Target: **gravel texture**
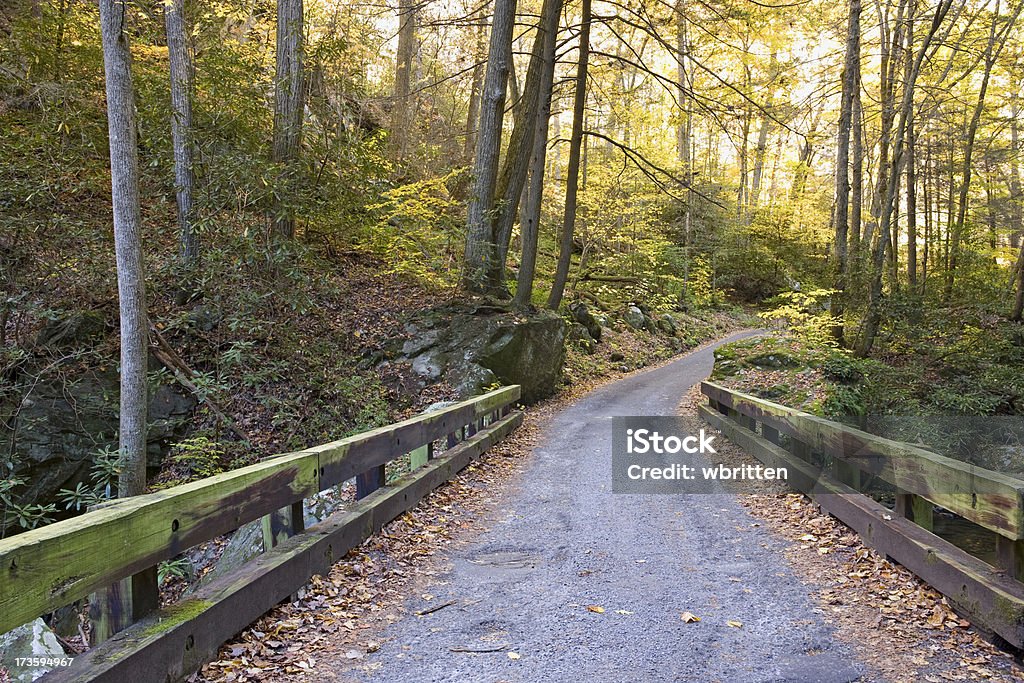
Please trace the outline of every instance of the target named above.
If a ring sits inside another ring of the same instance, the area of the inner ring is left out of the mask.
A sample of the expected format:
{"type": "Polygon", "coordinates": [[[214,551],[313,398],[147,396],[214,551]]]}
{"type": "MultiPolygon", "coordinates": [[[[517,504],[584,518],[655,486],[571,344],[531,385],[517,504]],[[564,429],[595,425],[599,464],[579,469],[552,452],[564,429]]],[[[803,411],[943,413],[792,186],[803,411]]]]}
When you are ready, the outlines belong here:
{"type": "MultiPolygon", "coordinates": [[[[451,552],[448,569],[427,594],[409,598],[405,616],[384,632],[382,649],[369,655],[351,675],[366,681],[690,681],[734,683],[802,682],[843,683],[862,679],[867,669],[832,637],[806,587],[793,575],[781,553],[782,542],[754,523],[732,494],[678,495],[612,495],[610,462],[611,416],[674,415],[683,393],[711,372],[714,344],[667,364],[597,389],[552,417],[522,476],[513,484],[485,532],[451,552]],[[690,613],[700,621],[686,621],[682,613],[690,613]]],[[[723,341],[750,335],[742,332],[723,341]]]]}

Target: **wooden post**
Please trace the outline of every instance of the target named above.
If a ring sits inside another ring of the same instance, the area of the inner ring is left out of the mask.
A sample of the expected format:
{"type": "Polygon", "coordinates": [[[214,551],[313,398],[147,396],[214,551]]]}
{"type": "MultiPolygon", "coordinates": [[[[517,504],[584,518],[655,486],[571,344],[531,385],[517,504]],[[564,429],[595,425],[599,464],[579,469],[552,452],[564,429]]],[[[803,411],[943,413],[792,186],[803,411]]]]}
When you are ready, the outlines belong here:
{"type": "Polygon", "coordinates": [[[464,429],[464,439],[471,437],[475,435],[477,431],[477,424],[475,420],[468,424],[464,429]]]}
{"type": "Polygon", "coordinates": [[[276,546],[282,541],[304,530],[304,513],[302,501],[298,501],[290,506],[282,508],[269,515],[265,515],[261,520],[265,552],[276,546]]]}
{"type": "Polygon", "coordinates": [[[779,445],[780,439],[778,430],[762,422],[762,434],[764,438],[775,445],[779,445]]]}
{"type": "Polygon", "coordinates": [[[361,499],[385,485],[386,474],[385,471],[385,465],[381,465],[372,468],[365,472],[356,476],[356,500],[361,499]]]}
{"type": "Polygon", "coordinates": [[[429,457],[429,446],[433,444],[428,444],[415,449],[409,453],[410,470],[413,471],[425,465],[429,457]]]}
{"type": "Polygon", "coordinates": [[[104,589],[91,594],[89,598],[89,615],[92,623],[90,644],[97,645],[126,628],[159,606],[159,591],[157,567],[153,566],[129,577],[121,580],[104,589]]]}
{"type": "Polygon", "coordinates": [[[811,452],[809,446],[803,441],[791,437],[790,444],[790,451],[793,455],[806,462],[811,462],[811,452]]]}
{"type": "Polygon", "coordinates": [[[1007,576],[1018,581],[1024,580],[1024,541],[1011,539],[1001,535],[997,535],[996,554],[998,566],[1006,572],[1007,576]]]}
{"type": "Polygon", "coordinates": [[[907,518],[923,528],[930,531],[933,529],[933,503],[917,495],[901,491],[897,491],[895,502],[894,511],[897,515],[907,518]]]}
{"type": "Polygon", "coordinates": [[[427,460],[433,460],[436,456],[434,445],[434,442],[432,442],[427,444],[426,449],[427,447],[427,460]]]}
{"type": "Polygon", "coordinates": [[[837,457],[833,457],[833,474],[837,480],[859,491],[861,486],[861,471],[855,465],[837,457]]]}

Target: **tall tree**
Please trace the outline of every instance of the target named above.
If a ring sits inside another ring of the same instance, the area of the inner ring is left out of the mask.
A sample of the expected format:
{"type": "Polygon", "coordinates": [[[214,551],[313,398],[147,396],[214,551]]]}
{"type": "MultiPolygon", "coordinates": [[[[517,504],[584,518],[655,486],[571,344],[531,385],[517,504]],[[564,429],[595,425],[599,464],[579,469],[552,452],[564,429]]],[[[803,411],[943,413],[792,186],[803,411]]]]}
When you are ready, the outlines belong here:
{"type": "Polygon", "coordinates": [[[566,181],[566,191],[563,222],[559,240],[559,253],[552,287],[547,302],[547,307],[554,310],[559,309],[570,269],[577,206],[579,178],[584,135],[584,120],[587,91],[588,64],[590,49],[591,9],[591,0],[582,0],[582,11],[579,44],[579,53],[575,86],[572,130],[570,140],[570,151],[566,181]]]}
{"type": "Polygon", "coordinates": [[[393,110],[391,129],[391,137],[393,149],[400,159],[406,156],[412,125],[412,100],[411,96],[412,74],[416,48],[416,31],[417,15],[414,0],[399,0],[399,23],[398,44],[396,62],[393,110]]]}
{"type": "Polygon", "coordinates": [[[516,0],[495,0],[495,8],[492,21],[487,64],[481,100],[481,112],[477,135],[472,190],[468,207],[466,244],[464,262],[463,287],[471,293],[488,293],[489,275],[494,271],[497,256],[497,246],[494,238],[490,213],[493,208],[497,181],[502,128],[509,73],[511,67],[513,27],[515,22],[516,0]]]}
{"type": "Polygon", "coordinates": [[[275,238],[289,240],[295,235],[295,220],[294,211],[288,200],[296,171],[295,166],[300,153],[303,124],[305,90],[303,68],[303,0],[278,0],[277,7],[275,90],[272,162],[284,166],[281,180],[284,187],[285,202],[277,201],[271,220],[271,232],[275,238]]]}
{"type": "Polygon", "coordinates": [[[1005,37],[1011,30],[1024,6],[1024,2],[1019,2],[1016,9],[1000,28],[999,0],[997,0],[983,58],[984,66],[982,79],[970,122],[967,130],[956,220],[950,239],[950,255],[943,294],[943,299],[948,300],[952,295],[957,267],[965,234],[967,208],[972,175],[973,153],[978,129],[985,106],[985,101],[992,71],[999,54],[1005,45],[1005,37]]]}
{"type": "Polygon", "coordinates": [[[146,379],[148,330],[141,231],[136,115],[132,81],[128,29],[125,24],[128,7],[128,0],[100,0],[99,6],[105,71],[115,247],[120,315],[120,394],[119,437],[121,470],[119,475],[118,492],[121,497],[138,495],[144,492],[146,481],[147,383],[146,379]]]}
{"type": "MultiPolygon", "coordinates": [[[[199,239],[195,229],[193,198],[194,186],[193,145],[192,141],[193,129],[192,101],[193,97],[193,75],[192,56],[186,29],[185,0],[168,0],[164,7],[166,37],[168,46],[170,80],[172,137],[177,204],[182,260],[186,273],[186,281],[190,281],[192,272],[198,260],[199,252],[199,239]]],[[[182,291],[187,294],[192,282],[187,282],[182,291]]]]}
{"type": "Polygon", "coordinates": [[[489,276],[489,288],[496,293],[503,293],[505,266],[517,209],[523,192],[540,114],[542,82],[546,71],[546,45],[548,37],[556,34],[563,0],[544,0],[521,98],[520,112],[512,132],[496,187],[496,204],[492,212],[492,231],[497,248],[497,256],[489,276]]]}
{"type": "Polygon", "coordinates": [[[913,115],[913,97],[917,79],[930,47],[949,11],[954,0],[940,0],[935,8],[930,25],[907,73],[899,111],[899,119],[895,129],[895,140],[892,146],[893,157],[884,195],[881,200],[878,240],[872,254],[872,267],[869,291],[868,309],[861,338],[857,350],[859,357],[867,356],[873,347],[881,321],[881,306],[883,294],[883,271],[885,263],[886,248],[890,239],[890,228],[898,191],[908,125],[913,115]]]}
{"type": "Polygon", "coordinates": [[[537,128],[534,136],[529,173],[529,184],[521,212],[520,224],[521,228],[522,256],[518,273],[515,303],[521,307],[531,303],[535,276],[539,231],[539,226],[545,178],[548,135],[556,58],[558,15],[556,11],[553,24],[546,24],[543,48],[543,66],[539,92],[539,104],[537,112],[537,128]]]}
{"type": "Polygon", "coordinates": [[[832,300],[832,311],[835,318],[833,334],[837,342],[844,343],[843,322],[846,289],[848,284],[849,197],[850,193],[849,172],[850,143],[855,93],[859,81],[860,55],[860,24],[861,0],[850,0],[845,61],[842,77],[842,89],[838,132],[836,166],[835,233],[834,248],[836,259],[835,289],[836,293],[832,300]]]}

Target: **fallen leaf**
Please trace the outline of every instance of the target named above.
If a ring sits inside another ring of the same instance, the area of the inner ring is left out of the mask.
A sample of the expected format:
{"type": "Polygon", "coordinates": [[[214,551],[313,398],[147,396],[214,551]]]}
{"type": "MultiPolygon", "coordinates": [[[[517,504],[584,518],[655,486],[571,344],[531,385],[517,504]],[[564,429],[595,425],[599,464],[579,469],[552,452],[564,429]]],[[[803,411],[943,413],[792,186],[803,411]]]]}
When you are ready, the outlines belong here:
{"type": "Polygon", "coordinates": [[[594,613],[602,614],[606,611],[602,606],[596,605],[587,605],[587,610],[594,613]]]}
{"type": "Polygon", "coordinates": [[[691,623],[700,622],[701,618],[688,611],[684,611],[680,616],[684,623],[691,623]]]}
{"type": "Polygon", "coordinates": [[[507,655],[509,659],[514,660],[518,660],[520,659],[520,655],[518,653],[514,652],[508,652],[507,655]]]}
{"type": "Polygon", "coordinates": [[[726,622],[729,627],[738,628],[742,628],[743,625],[742,622],[735,620],[729,620],[726,622]]]}
{"type": "Polygon", "coordinates": [[[634,614],[633,612],[626,610],[621,609],[615,611],[616,614],[625,615],[630,615],[634,614]]]}

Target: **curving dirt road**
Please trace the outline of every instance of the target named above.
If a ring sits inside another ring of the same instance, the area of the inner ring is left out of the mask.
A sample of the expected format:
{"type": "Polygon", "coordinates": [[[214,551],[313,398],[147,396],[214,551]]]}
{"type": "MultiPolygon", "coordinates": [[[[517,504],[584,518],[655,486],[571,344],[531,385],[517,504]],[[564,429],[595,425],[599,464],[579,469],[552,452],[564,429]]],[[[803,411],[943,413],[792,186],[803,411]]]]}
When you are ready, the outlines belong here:
{"type": "MultiPolygon", "coordinates": [[[[695,495],[612,495],[610,475],[610,417],[624,415],[672,415],[686,390],[711,372],[714,346],[705,347],[668,364],[597,389],[551,418],[525,472],[505,499],[507,508],[495,513],[489,530],[450,555],[451,567],[431,589],[434,599],[410,598],[405,617],[381,634],[383,647],[343,677],[368,681],[537,682],[544,681],[680,681],[845,683],[861,679],[866,671],[823,625],[804,586],[791,574],[778,550],[781,543],[753,523],[731,494],[695,495]],[[450,602],[450,606],[419,617],[413,613],[450,602]],[[701,617],[699,622],[685,623],[681,616],[685,611],[701,617]]],[[[733,341],[751,333],[740,333],[719,342],[733,341]]]]}

